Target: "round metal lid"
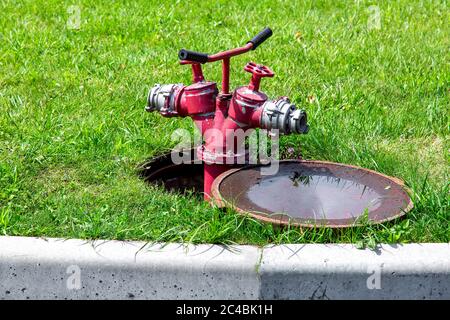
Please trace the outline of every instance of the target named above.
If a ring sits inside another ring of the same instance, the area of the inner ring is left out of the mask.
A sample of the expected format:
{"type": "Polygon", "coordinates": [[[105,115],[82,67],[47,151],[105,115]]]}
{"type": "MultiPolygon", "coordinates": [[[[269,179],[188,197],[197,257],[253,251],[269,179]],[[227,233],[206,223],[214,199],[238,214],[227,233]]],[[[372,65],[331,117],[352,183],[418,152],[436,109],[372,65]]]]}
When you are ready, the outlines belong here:
{"type": "Polygon", "coordinates": [[[401,180],[394,178],[366,169],[349,165],[320,161],[285,160],[279,162],[279,168],[277,173],[272,175],[264,175],[261,169],[265,166],[259,165],[230,170],[219,176],[214,182],[212,192],[214,199],[223,205],[231,206],[241,213],[248,214],[260,220],[276,224],[312,227],[329,227],[336,228],[349,227],[362,224],[365,218],[370,223],[381,223],[402,216],[412,208],[413,204],[401,180]]]}

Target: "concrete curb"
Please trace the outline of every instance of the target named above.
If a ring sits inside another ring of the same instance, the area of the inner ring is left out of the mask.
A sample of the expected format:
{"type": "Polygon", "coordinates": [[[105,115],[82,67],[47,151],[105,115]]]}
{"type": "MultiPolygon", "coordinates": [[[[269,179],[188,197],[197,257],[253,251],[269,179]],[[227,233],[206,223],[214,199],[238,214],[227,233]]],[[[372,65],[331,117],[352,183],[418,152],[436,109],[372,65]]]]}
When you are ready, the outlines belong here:
{"type": "Polygon", "coordinates": [[[450,244],[429,244],[383,245],[376,251],[356,249],[353,245],[325,245],[315,244],[270,246],[262,248],[251,246],[237,246],[227,247],[215,245],[147,244],[143,242],[95,241],[9,237],[0,237],[0,299],[316,299],[386,299],[390,298],[415,299],[450,299],[450,244]]]}

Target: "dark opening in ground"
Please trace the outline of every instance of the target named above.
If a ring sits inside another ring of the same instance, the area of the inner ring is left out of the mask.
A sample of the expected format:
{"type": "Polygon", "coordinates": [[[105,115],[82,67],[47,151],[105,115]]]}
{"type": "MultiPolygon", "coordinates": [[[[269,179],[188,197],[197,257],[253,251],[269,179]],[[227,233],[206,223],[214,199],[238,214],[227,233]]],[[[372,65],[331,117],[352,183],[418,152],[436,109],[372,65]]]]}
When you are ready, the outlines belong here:
{"type": "Polygon", "coordinates": [[[200,195],[203,191],[203,163],[195,163],[197,159],[196,148],[184,150],[185,159],[186,158],[192,159],[190,161],[180,164],[174,164],[173,160],[173,156],[182,156],[182,152],[175,151],[164,154],[148,160],[139,169],[139,173],[146,182],[153,184],[162,185],[167,191],[174,192],[178,192],[183,194],[187,192],[192,192],[200,195]]]}

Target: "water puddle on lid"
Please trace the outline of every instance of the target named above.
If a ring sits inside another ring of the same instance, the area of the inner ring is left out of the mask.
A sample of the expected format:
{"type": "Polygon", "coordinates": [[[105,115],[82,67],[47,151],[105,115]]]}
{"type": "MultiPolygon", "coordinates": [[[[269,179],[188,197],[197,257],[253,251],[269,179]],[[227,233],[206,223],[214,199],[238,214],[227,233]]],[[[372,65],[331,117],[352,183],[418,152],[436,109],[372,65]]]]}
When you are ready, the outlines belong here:
{"type": "Polygon", "coordinates": [[[216,180],[213,193],[220,203],[235,208],[240,214],[249,214],[256,219],[274,224],[312,227],[321,226],[337,228],[349,227],[364,223],[366,219],[359,219],[363,214],[368,213],[368,223],[380,223],[400,217],[410,210],[413,206],[412,201],[400,180],[366,169],[343,164],[319,161],[284,160],[275,165],[266,166],[260,165],[250,166],[236,170],[232,170],[216,180]]]}
{"type": "Polygon", "coordinates": [[[377,209],[381,204],[382,196],[372,189],[362,184],[352,181],[322,174],[318,175],[303,175],[297,171],[285,172],[281,175],[261,177],[257,183],[252,186],[247,190],[246,197],[255,205],[270,212],[286,214],[293,218],[320,219],[341,219],[356,218],[362,214],[367,210],[371,211],[377,209]]]}

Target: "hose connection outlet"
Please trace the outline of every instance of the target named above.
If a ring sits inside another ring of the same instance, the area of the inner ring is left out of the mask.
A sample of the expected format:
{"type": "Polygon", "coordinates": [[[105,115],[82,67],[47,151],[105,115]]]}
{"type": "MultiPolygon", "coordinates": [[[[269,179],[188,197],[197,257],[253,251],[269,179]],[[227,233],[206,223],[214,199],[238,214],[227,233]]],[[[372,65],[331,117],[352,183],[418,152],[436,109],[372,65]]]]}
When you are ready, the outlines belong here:
{"type": "Polygon", "coordinates": [[[267,101],[263,104],[260,123],[261,123],[261,128],[269,130],[274,129],[278,129],[280,133],[285,134],[297,133],[298,134],[304,134],[308,132],[309,128],[307,124],[307,116],[304,110],[297,109],[295,105],[290,103],[289,98],[283,98],[273,101],[267,101]]]}
{"type": "Polygon", "coordinates": [[[164,114],[176,114],[176,97],[179,90],[184,86],[181,84],[167,84],[165,85],[155,84],[153,88],[151,88],[148,95],[147,102],[146,111],[151,112],[158,111],[164,114]]]}

